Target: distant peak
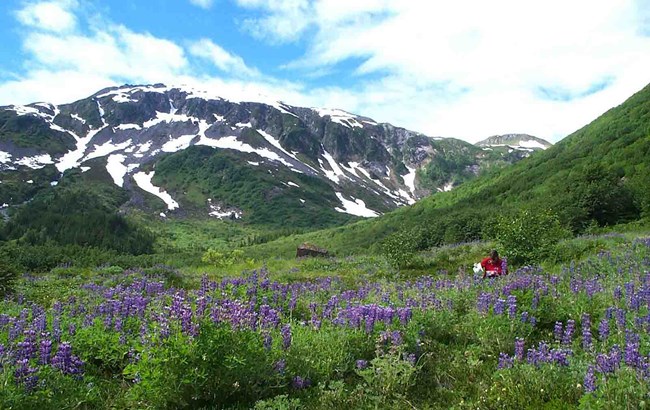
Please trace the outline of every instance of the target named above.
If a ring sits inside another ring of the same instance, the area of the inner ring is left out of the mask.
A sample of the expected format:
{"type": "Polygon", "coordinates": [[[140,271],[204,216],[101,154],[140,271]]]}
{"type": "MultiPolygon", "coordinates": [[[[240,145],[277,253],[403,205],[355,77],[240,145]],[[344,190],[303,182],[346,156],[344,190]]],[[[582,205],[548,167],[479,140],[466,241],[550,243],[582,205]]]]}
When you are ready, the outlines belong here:
{"type": "Polygon", "coordinates": [[[545,140],[528,134],[520,133],[512,133],[510,134],[494,135],[474,144],[480,147],[509,146],[514,148],[537,149],[546,149],[552,146],[552,144],[545,140]]]}

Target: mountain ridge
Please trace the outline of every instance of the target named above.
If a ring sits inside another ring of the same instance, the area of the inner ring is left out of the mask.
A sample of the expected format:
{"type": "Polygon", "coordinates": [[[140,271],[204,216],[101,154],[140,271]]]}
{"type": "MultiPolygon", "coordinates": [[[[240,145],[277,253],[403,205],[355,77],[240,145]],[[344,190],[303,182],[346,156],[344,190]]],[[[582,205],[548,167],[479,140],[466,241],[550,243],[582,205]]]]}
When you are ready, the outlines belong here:
{"type": "MultiPolygon", "coordinates": [[[[165,205],[159,210],[167,215],[185,207],[204,210],[210,216],[226,214],[214,207],[232,210],[229,214],[244,215],[255,211],[241,208],[242,196],[217,205],[211,204],[216,184],[209,186],[197,180],[175,181],[171,171],[163,179],[157,169],[158,163],[167,156],[181,155],[190,147],[203,146],[236,152],[240,163],[266,173],[277,174],[280,167],[314,179],[302,184],[316,184],[316,179],[323,181],[330,187],[318,183],[318,191],[329,198],[327,209],[358,216],[374,216],[413,202],[434,192],[448,190],[488,169],[505,166],[529,155],[529,150],[490,152],[460,140],[436,138],[340,110],[296,107],[280,102],[234,102],[201,89],[156,85],[129,85],[105,88],[88,97],[69,104],[56,105],[45,103],[0,107],[0,169],[3,175],[14,173],[22,175],[22,185],[13,180],[14,194],[0,183],[0,203],[16,204],[28,199],[39,190],[58,183],[72,169],[85,173],[94,161],[105,161],[105,167],[114,185],[132,191],[143,191],[158,197],[165,205]],[[206,191],[189,198],[185,192],[198,190],[206,191]]],[[[266,181],[268,191],[259,194],[263,197],[283,195],[298,184],[283,173],[284,181],[266,181]]],[[[304,204],[305,198],[296,198],[296,206],[304,204]]],[[[203,172],[205,178],[212,178],[211,174],[203,172]]]]}

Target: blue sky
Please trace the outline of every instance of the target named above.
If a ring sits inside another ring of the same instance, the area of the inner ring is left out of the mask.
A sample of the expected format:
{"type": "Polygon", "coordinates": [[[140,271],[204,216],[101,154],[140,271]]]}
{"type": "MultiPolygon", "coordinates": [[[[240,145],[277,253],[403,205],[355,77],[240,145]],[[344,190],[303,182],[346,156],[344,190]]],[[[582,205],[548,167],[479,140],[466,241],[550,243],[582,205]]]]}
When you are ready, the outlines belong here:
{"type": "Polygon", "coordinates": [[[535,3],[516,0],[457,0],[453,2],[435,0],[2,0],[0,7],[0,104],[22,104],[37,101],[63,103],[86,97],[104,87],[126,83],[189,84],[230,99],[267,101],[279,99],[291,105],[338,108],[434,136],[456,137],[473,142],[495,134],[521,132],[556,141],[579,128],[650,83],[650,0],[550,0],[535,3]]]}

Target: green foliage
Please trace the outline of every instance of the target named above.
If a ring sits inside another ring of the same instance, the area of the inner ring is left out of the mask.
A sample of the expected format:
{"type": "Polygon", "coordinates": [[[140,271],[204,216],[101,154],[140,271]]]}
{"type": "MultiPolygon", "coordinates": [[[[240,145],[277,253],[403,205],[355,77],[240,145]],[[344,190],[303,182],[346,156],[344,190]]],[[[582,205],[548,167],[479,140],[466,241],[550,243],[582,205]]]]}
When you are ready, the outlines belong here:
{"type": "Polygon", "coordinates": [[[67,133],[55,130],[50,127],[48,123],[38,116],[30,115],[18,115],[13,111],[3,109],[0,113],[0,141],[12,143],[19,147],[28,148],[36,148],[51,154],[53,157],[57,154],[62,154],[75,148],[75,141],[73,137],[67,133]]]}
{"type": "MultiPolygon", "coordinates": [[[[408,230],[416,226],[426,226],[445,244],[481,239],[480,232],[490,233],[482,226],[495,215],[523,208],[538,209],[552,208],[562,222],[576,233],[584,232],[594,220],[600,226],[609,226],[629,222],[650,215],[650,169],[647,158],[650,147],[650,85],[625,102],[543,152],[539,152],[509,167],[488,170],[482,175],[455,188],[450,192],[437,193],[409,207],[401,208],[377,218],[319,232],[303,234],[294,238],[282,238],[276,242],[255,247],[254,251],[264,255],[274,248],[288,254],[296,242],[316,242],[341,254],[350,254],[363,251],[383,251],[375,244],[399,230],[408,230]]],[[[420,174],[420,180],[426,182],[427,178],[420,174]]]]}
{"type": "Polygon", "coordinates": [[[358,375],[362,378],[363,382],[361,386],[363,393],[364,399],[370,402],[372,408],[406,408],[408,403],[407,398],[408,390],[414,385],[416,373],[418,369],[415,364],[405,359],[403,351],[397,349],[396,351],[380,354],[371,361],[367,369],[357,370],[358,375]]]}
{"type": "Polygon", "coordinates": [[[181,406],[197,407],[202,404],[213,404],[224,406],[240,403],[254,404],[256,397],[266,397],[274,379],[271,359],[264,350],[259,334],[251,331],[233,331],[228,326],[203,323],[198,337],[190,344],[186,338],[170,339],[163,345],[141,353],[142,359],[138,362],[127,366],[124,372],[126,377],[140,381],[128,391],[127,400],[131,406],[142,408],[177,408],[181,406]]]}
{"type": "Polygon", "coordinates": [[[229,267],[237,263],[246,262],[246,264],[251,266],[255,263],[253,259],[245,259],[243,250],[236,249],[228,252],[224,252],[218,251],[214,249],[208,249],[201,258],[202,262],[212,265],[218,268],[229,267]]]}
{"type": "Polygon", "coordinates": [[[5,297],[3,296],[12,291],[14,282],[19,274],[18,268],[9,260],[2,258],[0,261],[0,298],[5,297]]]}
{"type": "Polygon", "coordinates": [[[517,265],[538,263],[551,254],[559,241],[567,237],[569,233],[561,225],[557,216],[549,211],[537,211],[525,209],[511,215],[500,215],[496,220],[494,226],[486,227],[500,249],[502,254],[506,256],[511,263],[517,265]]]}
{"type": "Polygon", "coordinates": [[[287,395],[279,395],[269,399],[265,400],[261,400],[255,403],[254,410],[299,410],[303,408],[301,404],[300,399],[291,398],[287,395]]]}
{"type": "Polygon", "coordinates": [[[294,172],[285,167],[278,167],[263,161],[257,166],[251,166],[245,161],[260,162],[260,158],[254,154],[236,153],[229,150],[221,150],[208,147],[194,146],[182,151],[166,156],[157,163],[154,181],[158,186],[163,186],[172,193],[177,191],[185,193],[186,202],[182,206],[198,209],[204,212],[208,199],[218,198],[225,208],[235,206],[243,210],[243,221],[253,225],[261,225],[274,230],[292,227],[292,229],[307,228],[313,229],[342,224],[357,219],[350,215],[341,213],[334,210],[340,203],[332,187],[318,178],[294,172]],[[291,181],[300,186],[299,189],[286,185],[286,181],[291,181]]]}
{"type": "Polygon", "coordinates": [[[24,243],[32,245],[42,245],[52,242],[62,245],[80,245],[114,250],[121,253],[141,254],[152,252],[154,237],[145,229],[136,225],[123,216],[117,213],[117,206],[126,199],[120,191],[116,197],[109,197],[114,190],[100,191],[93,188],[72,186],[45,191],[36,196],[32,201],[21,206],[3,228],[6,238],[17,239],[24,243]]]}
{"type": "Polygon", "coordinates": [[[404,231],[400,231],[391,235],[384,240],[382,249],[384,255],[391,265],[396,268],[403,268],[407,266],[412,262],[416,252],[417,242],[410,232],[404,231]]]}
{"type": "Polygon", "coordinates": [[[557,191],[562,194],[555,198],[559,201],[554,207],[561,211],[563,221],[576,232],[584,232],[591,223],[595,223],[599,226],[606,226],[638,219],[640,212],[634,197],[633,192],[615,172],[606,169],[600,164],[588,163],[581,168],[573,169],[568,178],[560,181],[557,191]]]}

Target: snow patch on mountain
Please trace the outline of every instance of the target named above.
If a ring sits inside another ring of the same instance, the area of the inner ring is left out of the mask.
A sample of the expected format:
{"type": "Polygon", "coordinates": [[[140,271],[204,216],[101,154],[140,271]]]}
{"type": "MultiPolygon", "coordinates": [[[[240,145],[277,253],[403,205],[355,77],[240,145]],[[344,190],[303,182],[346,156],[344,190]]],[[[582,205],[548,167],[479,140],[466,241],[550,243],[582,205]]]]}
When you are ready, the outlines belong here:
{"type": "Polygon", "coordinates": [[[61,172],[79,166],[81,160],[85,154],[88,145],[94,136],[106,127],[107,125],[95,130],[90,131],[86,136],[82,138],[71,132],[70,133],[76,140],[76,148],[63,155],[55,166],[61,172]]]}
{"type": "Polygon", "coordinates": [[[120,187],[123,187],[124,181],[124,177],[128,171],[128,167],[122,163],[126,160],[126,156],[122,154],[115,154],[109,156],[107,160],[106,169],[112,178],[115,184],[120,187]]]}
{"type": "Polygon", "coordinates": [[[115,128],[115,129],[124,130],[141,130],[142,128],[140,125],[136,124],[121,124],[116,127],[115,128]]]}
{"type": "Polygon", "coordinates": [[[199,122],[199,118],[192,117],[182,114],[170,113],[166,113],[158,111],[156,113],[156,117],[143,123],[143,128],[149,128],[161,123],[184,122],[192,122],[194,123],[199,122]]]}
{"type": "Polygon", "coordinates": [[[270,105],[272,106],[282,113],[290,115],[294,117],[299,118],[298,116],[290,111],[289,112],[289,107],[285,105],[281,102],[272,102],[270,105]]]}
{"type": "Polygon", "coordinates": [[[17,115],[21,116],[33,114],[32,115],[42,116],[41,112],[37,109],[32,107],[19,105],[12,105],[9,109],[15,111],[17,115]]]}
{"type": "Polygon", "coordinates": [[[270,134],[261,129],[257,129],[257,132],[264,137],[264,139],[268,142],[273,146],[289,157],[293,159],[297,162],[309,168],[318,174],[318,171],[309,165],[303,162],[297,158],[296,154],[290,152],[284,149],[281,145],[280,141],[276,138],[270,134]]]}
{"type": "Polygon", "coordinates": [[[74,113],[72,115],[71,113],[71,118],[82,123],[82,124],[86,124],[86,120],[81,117],[78,115],[74,113]]]}
{"type": "Polygon", "coordinates": [[[238,140],[236,136],[231,136],[214,139],[202,136],[196,144],[197,145],[203,145],[215,148],[230,149],[248,153],[255,153],[264,158],[279,162],[285,165],[295,172],[302,173],[301,171],[296,169],[287,161],[276,153],[266,148],[257,149],[249,145],[238,140]]]}
{"type": "Polygon", "coordinates": [[[110,140],[101,145],[94,145],[94,151],[87,155],[84,159],[84,161],[108,155],[114,152],[123,150],[127,148],[132,144],[132,140],[131,139],[119,144],[113,144],[110,140]]]}
{"type": "Polygon", "coordinates": [[[145,191],[154,195],[164,201],[167,206],[168,210],[174,210],[179,208],[179,204],[165,191],[160,188],[153,185],[152,180],[155,174],[155,170],[148,173],[140,172],[133,174],[133,178],[136,183],[139,187],[145,191]]]}
{"type": "Polygon", "coordinates": [[[363,124],[356,120],[357,116],[355,115],[339,109],[315,108],[314,110],[322,117],[330,116],[331,121],[342,125],[349,128],[360,127],[358,128],[363,128],[363,124]]]}
{"type": "Polygon", "coordinates": [[[7,163],[11,162],[12,155],[6,152],[2,151],[0,151],[0,163],[6,164],[7,163]]]}
{"type": "Polygon", "coordinates": [[[410,190],[411,194],[415,194],[415,184],[416,170],[415,168],[411,168],[407,166],[406,168],[408,169],[409,173],[403,176],[402,175],[405,184],[410,190]]]}
{"type": "Polygon", "coordinates": [[[338,184],[340,183],[340,177],[347,177],[339,165],[331,155],[322,146],[323,150],[323,156],[327,162],[330,168],[330,170],[325,169],[322,161],[319,157],[319,163],[326,177],[334,182],[338,184]]]}
{"type": "Polygon", "coordinates": [[[179,137],[171,139],[167,142],[161,147],[162,151],[165,152],[171,153],[180,151],[190,147],[191,143],[193,139],[197,138],[197,135],[184,135],[179,137]]]}
{"type": "Polygon", "coordinates": [[[28,167],[32,169],[42,169],[47,165],[54,164],[53,160],[49,154],[44,154],[31,157],[24,157],[14,162],[17,164],[28,167]]]}
{"type": "Polygon", "coordinates": [[[337,212],[346,213],[353,215],[364,217],[376,217],[380,214],[366,207],[364,200],[359,199],[347,200],[340,192],[336,192],[337,198],[342,202],[343,208],[336,207],[335,209],[337,212]]]}
{"type": "Polygon", "coordinates": [[[547,148],[548,147],[538,141],[532,140],[524,140],[520,141],[519,146],[525,148],[534,148],[543,149],[543,150],[547,148]]]}

